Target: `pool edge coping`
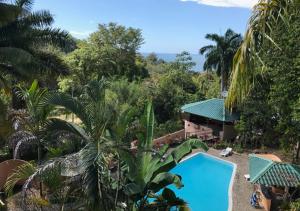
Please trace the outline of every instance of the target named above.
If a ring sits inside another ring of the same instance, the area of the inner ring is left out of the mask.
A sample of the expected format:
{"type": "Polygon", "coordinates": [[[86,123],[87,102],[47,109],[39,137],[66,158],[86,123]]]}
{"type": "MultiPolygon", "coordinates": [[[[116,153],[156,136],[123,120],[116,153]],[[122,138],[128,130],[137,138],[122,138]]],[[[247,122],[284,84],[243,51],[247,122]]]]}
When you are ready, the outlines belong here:
{"type": "Polygon", "coordinates": [[[187,156],[178,163],[180,163],[185,161],[199,154],[203,154],[205,155],[221,161],[228,163],[233,165],[233,169],[230,182],[229,184],[228,195],[229,199],[228,206],[228,211],[232,211],[233,209],[233,186],[236,173],[237,165],[237,164],[227,160],[225,160],[216,156],[209,154],[205,152],[197,152],[187,156]]]}

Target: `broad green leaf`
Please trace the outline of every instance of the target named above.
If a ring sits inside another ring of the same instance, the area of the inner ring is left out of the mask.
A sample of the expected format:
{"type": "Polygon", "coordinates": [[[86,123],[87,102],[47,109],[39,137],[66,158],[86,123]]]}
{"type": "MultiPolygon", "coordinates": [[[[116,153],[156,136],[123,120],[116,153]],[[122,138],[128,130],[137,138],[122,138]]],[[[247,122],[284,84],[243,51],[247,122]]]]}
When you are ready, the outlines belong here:
{"type": "Polygon", "coordinates": [[[196,149],[200,148],[206,151],[208,150],[208,149],[207,145],[200,140],[198,139],[189,139],[182,144],[177,147],[176,148],[172,153],[172,155],[174,159],[177,163],[185,156],[192,152],[192,149],[196,149]]]}
{"type": "Polygon", "coordinates": [[[154,122],[154,115],[152,103],[148,103],[147,108],[147,127],[146,142],[145,147],[150,149],[152,145],[153,139],[154,122]]]}
{"type": "Polygon", "coordinates": [[[130,183],[124,186],[124,192],[128,195],[130,196],[135,195],[141,193],[143,192],[141,191],[145,190],[140,186],[134,183],[130,183]]]}
{"type": "Polygon", "coordinates": [[[178,175],[173,174],[168,172],[165,172],[158,174],[151,182],[149,186],[150,189],[154,191],[152,192],[157,192],[163,188],[169,185],[173,184],[178,188],[182,188],[183,186],[182,182],[181,181],[181,177],[178,175]]]}

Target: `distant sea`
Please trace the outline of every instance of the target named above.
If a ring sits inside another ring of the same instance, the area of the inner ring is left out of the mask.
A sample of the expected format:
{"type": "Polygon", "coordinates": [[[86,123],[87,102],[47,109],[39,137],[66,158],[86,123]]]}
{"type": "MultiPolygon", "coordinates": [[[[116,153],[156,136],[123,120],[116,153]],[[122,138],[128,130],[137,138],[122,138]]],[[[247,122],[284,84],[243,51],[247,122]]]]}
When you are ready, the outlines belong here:
{"type": "MultiPolygon", "coordinates": [[[[191,54],[192,59],[196,64],[196,66],[192,69],[195,71],[201,71],[203,70],[203,66],[205,59],[203,55],[195,54],[191,54]]],[[[162,59],[166,61],[166,62],[170,62],[175,60],[177,54],[167,53],[155,53],[159,59],[162,59]]],[[[142,53],[143,56],[146,57],[151,53],[142,53]]]]}

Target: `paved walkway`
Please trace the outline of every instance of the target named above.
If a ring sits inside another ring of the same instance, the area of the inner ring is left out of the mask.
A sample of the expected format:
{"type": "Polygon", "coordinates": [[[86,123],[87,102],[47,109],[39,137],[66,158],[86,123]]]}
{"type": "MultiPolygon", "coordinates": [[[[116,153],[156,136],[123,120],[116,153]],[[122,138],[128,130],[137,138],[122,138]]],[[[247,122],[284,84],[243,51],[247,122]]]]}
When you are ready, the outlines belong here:
{"type": "MultiPolygon", "coordinates": [[[[250,197],[253,191],[253,185],[250,184],[244,177],[245,174],[248,174],[248,155],[244,154],[233,154],[233,155],[222,159],[230,161],[237,165],[236,173],[233,186],[233,210],[231,211],[256,211],[258,210],[250,206],[250,197]]],[[[208,154],[216,156],[220,158],[219,154],[220,152],[219,150],[211,149],[209,149],[208,154]]],[[[196,149],[193,153],[197,153],[196,149]]]]}

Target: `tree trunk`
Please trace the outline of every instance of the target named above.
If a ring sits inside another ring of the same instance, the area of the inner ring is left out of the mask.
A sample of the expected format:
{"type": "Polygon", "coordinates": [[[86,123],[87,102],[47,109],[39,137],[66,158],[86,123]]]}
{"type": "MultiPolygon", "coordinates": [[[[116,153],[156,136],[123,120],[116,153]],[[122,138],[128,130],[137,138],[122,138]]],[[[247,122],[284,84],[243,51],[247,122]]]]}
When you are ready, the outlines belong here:
{"type": "MultiPolygon", "coordinates": [[[[40,167],[41,163],[41,144],[39,139],[38,141],[38,164],[40,167]]],[[[43,191],[42,180],[42,176],[40,173],[39,177],[40,175],[39,189],[40,187],[40,196],[42,199],[43,195],[43,191]]]]}
{"type": "Polygon", "coordinates": [[[119,190],[120,186],[120,177],[121,173],[120,162],[119,155],[118,157],[118,164],[117,169],[118,167],[117,172],[117,188],[115,198],[115,204],[114,202],[115,207],[117,207],[118,199],[119,190]]]}
{"type": "Polygon", "coordinates": [[[299,158],[300,150],[300,145],[299,140],[296,145],[296,153],[294,158],[294,162],[298,162],[299,158]]]}
{"type": "Polygon", "coordinates": [[[224,90],[224,74],[222,70],[221,75],[221,94],[224,90]]]}
{"type": "Polygon", "coordinates": [[[222,94],[224,90],[225,92],[225,80],[224,82],[225,78],[225,74],[224,76],[225,70],[224,63],[222,60],[221,65],[221,97],[224,98],[223,94],[222,94]]]}
{"type": "MultiPolygon", "coordinates": [[[[72,98],[74,98],[74,87],[72,85],[72,98]]],[[[72,123],[74,123],[74,113],[73,112],[71,113],[72,117],[72,123]]]]}

